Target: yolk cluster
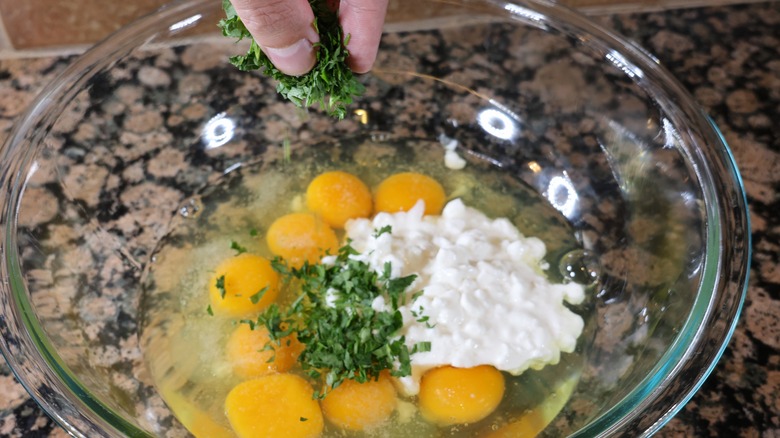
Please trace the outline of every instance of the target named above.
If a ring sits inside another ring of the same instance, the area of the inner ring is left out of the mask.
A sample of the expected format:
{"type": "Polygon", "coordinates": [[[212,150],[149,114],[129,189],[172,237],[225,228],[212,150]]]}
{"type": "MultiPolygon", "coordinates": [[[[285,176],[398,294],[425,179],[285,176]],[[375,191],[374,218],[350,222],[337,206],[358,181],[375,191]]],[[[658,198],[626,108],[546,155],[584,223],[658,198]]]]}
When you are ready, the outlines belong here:
{"type": "Polygon", "coordinates": [[[313,389],[309,383],[301,377],[291,374],[270,374],[263,377],[243,382],[232,389],[225,400],[225,413],[235,433],[241,438],[289,438],[293,437],[312,438],[319,436],[325,424],[318,401],[313,398],[313,389]]]}
{"type": "Polygon", "coordinates": [[[285,372],[293,367],[304,347],[293,334],[279,340],[278,344],[271,341],[268,330],[264,327],[256,327],[252,330],[248,324],[240,324],[232,333],[226,345],[226,353],[229,361],[232,365],[234,373],[240,377],[247,378],[257,377],[276,372],[285,372]]]}
{"type": "MultiPolygon", "coordinates": [[[[225,414],[238,437],[316,437],[324,430],[324,418],[338,428],[349,431],[369,430],[388,420],[397,407],[397,394],[389,375],[383,372],[379,379],[363,383],[347,380],[329,392],[321,403],[312,398],[313,388],[304,378],[288,373],[305,347],[294,334],[272,343],[266,327],[239,324],[228,339],[225,352],[236,376],[246,380],[233,388],[225,400],[225,414]]],[[[321,174],[312,180],[306,191],[306,202],[309,212],[287,214],[274,221],[266,233],[266,242],[271,253],[282,258],[292,267],[301,267],[305,262],[317,263],[324,254],[336,254],[339,243],[334,229],[343,229],[348,219],[369,218],[373,212],[391,212],[408,211],[421,199],[425,204],[425,215],[440,214],[446,200],[444,189],[437,181],[425,175],[409,172],[392,175],[377,185],[373,197],[368,187],[357,177],[345,172],[333,171],[321,174]]],[[[475,422],[487,417],[499,404],[504,392],[503,375],[493,367],[485,366],[463,369],[446,366],[427,372],[422,379],[419,400],[421,413],[429,421],[442,426],[475,422]]],[[[256,255],[242,254],[226,260],[218,266],[209,286],[211,305],[215,313],[237,317],[254,316],[277,299],[279,278],[268,259],[256,255]],[[263,290],[262,298],[255,295],[263,290]],[[221,278],[222,288],[217,286],[221,278]]],[[[220,435],[219,425],[193,420],[190,428],[220,435]]]]}
{"type": "Polygon", "coordinates": [[[261,311],[276,299],[278,292],[278,276],[267,259],[259,256],[245,253],[226,260],[217,267],[215,274],[210,280],[209,291],[211,307],[215,313],[231,316],[247,316],[261,311]],[[264,290],[260,299],[256,294],[264,290]],[[222,289],[217,285],[222,282],[222,289]],[[254,303],[252,297],[256,297],[254,303]]]}
{"type": "Polygon", "coordinates": [[[395,388],[387,375],[381,374],[379,380],[373,380],[363,383],[359,383],[353,380],[347,380],[333,390],[329,392],[322,402],[322,409],[327,419],[340,428],[355,431],[370,429],[379,425],[388,419],[395,409],[397,402],[395,388]]]}
{"type": "Polygon", "coordinates": [[[493,412],[502,400],[505,388],[503,375],[495,367],[485,365],[471,368],[458,368],[446,366],[431,370],[424,374],[420,384],[419,401],[421,413],[427,420],[442,426],[456,424],[472,423],[483,419],[493,412]]]}

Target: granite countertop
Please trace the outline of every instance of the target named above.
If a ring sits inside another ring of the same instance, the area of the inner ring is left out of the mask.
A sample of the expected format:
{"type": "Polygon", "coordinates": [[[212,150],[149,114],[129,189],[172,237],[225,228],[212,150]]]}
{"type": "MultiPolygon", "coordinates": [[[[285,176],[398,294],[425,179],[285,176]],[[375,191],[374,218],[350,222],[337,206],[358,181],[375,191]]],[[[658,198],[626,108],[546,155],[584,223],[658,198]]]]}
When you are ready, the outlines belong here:
{"type": "MultiPolygon", "coordinates": [[[[780,287],[771,292],[780,282],[780,217],[777,191],[780,187],[780,133],[777,122],[780,114],[780,2],[760,2],[747,5],[599,16],[595,19],[636,41],[656,55],[715,120],[731,147],[744,179],[752,218],[753,252],[749,289],[743,313],[732,340],[721,361],[701,389],[680,413],[663,428],[658,436],[724,436],[769,437],[780,436],[780,313],[780,287]]],[[[40,89],[68,64],[69,58],[52,58],[0,60],[0,141],[4,140],[13,122],[40,89]]],[[[0,367],[0,436],[67,436],[65,432],[46,416],[15,380],[4,362],[0,367]]]]}

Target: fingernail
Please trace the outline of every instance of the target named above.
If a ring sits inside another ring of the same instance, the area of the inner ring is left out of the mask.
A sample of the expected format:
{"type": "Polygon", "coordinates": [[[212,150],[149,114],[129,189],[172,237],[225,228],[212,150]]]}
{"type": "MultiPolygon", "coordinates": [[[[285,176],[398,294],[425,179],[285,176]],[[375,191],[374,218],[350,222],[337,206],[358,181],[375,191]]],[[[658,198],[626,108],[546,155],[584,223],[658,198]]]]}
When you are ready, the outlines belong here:
{"type": "Polygon", "coordinates": [[[271,61],[279,70],[288,75],[299,76],[308,72],[314,65],[316,61],[315,55],[312,43],[308,39],[304,38],[289,46],[282,48],[265,48],[263,49],[271,61]]]}

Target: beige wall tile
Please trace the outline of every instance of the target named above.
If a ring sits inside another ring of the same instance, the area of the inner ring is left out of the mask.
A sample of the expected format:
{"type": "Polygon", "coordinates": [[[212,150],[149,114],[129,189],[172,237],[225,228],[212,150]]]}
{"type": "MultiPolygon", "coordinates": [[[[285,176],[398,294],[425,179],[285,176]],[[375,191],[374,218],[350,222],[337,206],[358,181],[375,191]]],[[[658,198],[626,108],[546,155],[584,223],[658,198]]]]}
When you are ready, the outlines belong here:
{"type": "Polygon", "coordinates": [[[94,43],[133,19],[153,11],[166,2],[165,0],[0,0],[0,13],[10,42],[15,49],[24,49],[94,43]]]}
{"type": "MultiPolygon", "coordinates": [[[[0,56],[16,51],[35,51],[93,44],[133,19],[151,12],[169,0],[0,0],[0,56]]],[[[761,0],[559,0],[564,4],[593,13],[606,12],[621,12],[678,7],[685,7],[756,1],[761,0]]],[[[390,0],[387,23],[401,23],[417,19],[423,12],[421,8],[448,9],[447,0],[443,0],[439,3],[422,2],[413,10],[399,7],[399,3],[390,0]]],[[[219,0],[214,0],[215,7],[219,7],[219,0]]]]}

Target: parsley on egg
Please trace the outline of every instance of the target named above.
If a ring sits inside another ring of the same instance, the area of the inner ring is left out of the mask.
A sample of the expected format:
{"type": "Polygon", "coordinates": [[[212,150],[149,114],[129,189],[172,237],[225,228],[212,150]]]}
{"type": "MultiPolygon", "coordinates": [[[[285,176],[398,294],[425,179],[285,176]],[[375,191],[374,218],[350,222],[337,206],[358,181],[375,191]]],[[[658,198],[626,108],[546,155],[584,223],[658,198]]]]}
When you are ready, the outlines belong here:
{"type": "Polygon", "coordinates": [[[220,275],[216,280],[215,285],[219,292],[221,298],[224,299],[226,295],[225,280],[225,275],[220,275]]]}
{"type": "MultiPolygon", "coordinates": [[[[348,243],[340,248],[333,263],[305,264],[300,268],[291,268],[282,259],[276,258],[271,264],[288,283],[300,288],[300,294],[286,310],[273,303],[255,320],[243,320],[252,328],[262,325],[268,329],[271,342],[280,345],[281,340],[293,333],[305,347],[298,360],[303,370],[313,379],[322,379],[322,387],[314,393],[315,398],[324,398],[329,391],[339,386],[344,380],[351,379],[361,383],[378,379],[382,371],[389,370],[393,376],[401,377],[411,375],[410,356],[417,352],[430,351],[430,343],[424,342],[409,349],[399,332],[403,326],[403,318],[399,308],[407,302],[406,291],[416,279],[416,275],[394,278],[390,277],[390,264],[386,263],[380,275],[364,262],[351,257],[359,253],[348,243]],[[389,310],[376,310],[372,303],[380,296],[389,304],[389,310]]],[[[419,292],[412,295],[418,298],[419,292]]]]}

